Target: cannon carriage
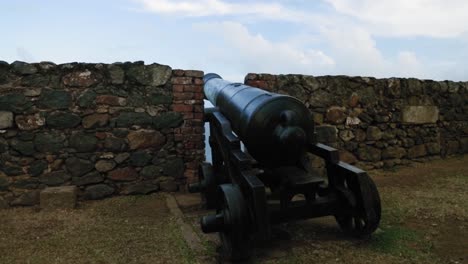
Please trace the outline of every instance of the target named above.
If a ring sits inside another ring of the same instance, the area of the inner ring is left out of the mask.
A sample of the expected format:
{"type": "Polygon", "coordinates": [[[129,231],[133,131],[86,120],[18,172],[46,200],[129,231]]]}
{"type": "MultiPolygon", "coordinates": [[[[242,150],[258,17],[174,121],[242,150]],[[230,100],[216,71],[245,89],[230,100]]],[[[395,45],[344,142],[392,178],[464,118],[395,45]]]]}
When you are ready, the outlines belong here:
{"type": "Polygon", "coordinates": [[[285,222],[324,216],[335,216],[338,225],[348,234],[361,237],[370,235],[379,226],[381,210],[379,194],[375,184],[366,172],[339,160],[338,150],[316,142],[312,115],[308,110],[297,98],[273,93],[238,83],[229,83],[216,74],[208,74],[204,76],[204,95],[216,107],[205,110],[205,121],[209,122],[210,132],[209,142],[212,153],[212,163],[202,163],[199,168],[199,182],[189,185],[189,192],[201,192],[206,209],[215,209],[216,213],[202,217],[200,223],[204,233],[218,232],[221,240],[223,258],[231,260],[241,260],[249,258],[256,243],[270,239],[273,225],[285,222]],[[307,153],[319,156],[326,162],[327,178],[320,177],[310,166],[307,153]],[[304,199],[292,199],[300,194],[304,199]]]}

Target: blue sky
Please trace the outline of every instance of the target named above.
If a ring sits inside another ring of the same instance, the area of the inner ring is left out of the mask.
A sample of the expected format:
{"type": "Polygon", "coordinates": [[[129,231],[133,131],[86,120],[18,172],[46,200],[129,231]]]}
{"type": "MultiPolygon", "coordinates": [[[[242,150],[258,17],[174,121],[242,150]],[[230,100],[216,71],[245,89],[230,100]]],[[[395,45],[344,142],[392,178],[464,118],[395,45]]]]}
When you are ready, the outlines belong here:
{"type": "Polygon", "coordinates": [[[240,82],[247,72],[296,73],[315,75],[356,75],[382,77],[414,77],[426,79],[468,81],[468,1],[464,0],[263,0],[197,0],[82,0],[78,1],[40,0],[2,0],[0,4],[0,60],[11,62],[18,60],[30,62],[47,61],[62,63],[75,61],[86,62],[111,62],[144,60],[147,64],[155,62],[169,65],[174,68],[195,69],[219,73],[227,79],[240,82]]]}

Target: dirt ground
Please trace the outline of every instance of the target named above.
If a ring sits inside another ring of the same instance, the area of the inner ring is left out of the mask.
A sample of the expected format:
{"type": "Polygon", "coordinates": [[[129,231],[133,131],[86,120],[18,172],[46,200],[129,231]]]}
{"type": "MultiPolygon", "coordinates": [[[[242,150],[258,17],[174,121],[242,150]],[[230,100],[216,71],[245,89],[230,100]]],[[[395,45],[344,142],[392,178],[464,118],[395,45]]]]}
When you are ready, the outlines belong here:
{"type": "MultiPolygon", "coordinates": [[[[369,173],[376,182],[381,196],[383,213],[380,227],[369,240],[360,240],[349,238],[340,231],[333,218],[323,218],[278,225],[275,238],[267,245],[257,246],[251,263],[453,263],[468,264],[468,155],[418,164],[389,171],[373,171],[369,173]]],[[[176,215],[167,206],[167,196],[160,194],[145,196],[117,197],[101,201],[81,203],[78,209],[69,211],[43,211],[36,208],[18,208],[0,211],[0,263],[217,263],[219,241],[216,235],[207,235],[200,233],[199,216],[209,213],[200,209],[198,196],[179,194],[174,195],[184,214],[176,215]],[[194,233],[201,245],[195,246],[186,242],[194,233]],[[180,220],[189,224],[187,228],[181,228],[180,220]]]]}
{"type": "MultiPolygon", "coordinates": [[[[278,227],[278,238],[274,239],[267,245],[257,248],[253,263],[429,263],[468,263],[468,155],[433,161],[429,163],[416,163],[409,167],[396,168],[390,171],[379,170],[370,172],[371,177],[375,180],[381,196],[383,213],[380,227],[369,240],[359,240],[347,237],[339,229],[333,217],[315,219],[285,224],[278,227]]],[[[199,233],[206,242],[209,254],[216,256],[218,241],[216,236],[199,233]]],[[[207,212],[193,211],[193,207],[185,209],[188,221],[192,223],[195,231],[199,229],[198,217],[207,212]]]]}

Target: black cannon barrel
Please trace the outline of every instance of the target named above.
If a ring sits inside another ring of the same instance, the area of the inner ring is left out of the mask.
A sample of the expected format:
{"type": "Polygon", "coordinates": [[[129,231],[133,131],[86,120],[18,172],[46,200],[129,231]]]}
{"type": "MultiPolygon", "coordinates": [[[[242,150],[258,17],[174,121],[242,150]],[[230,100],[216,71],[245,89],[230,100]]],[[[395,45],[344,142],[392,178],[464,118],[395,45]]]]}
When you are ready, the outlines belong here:
{"type": "Polygon", "coordinates": [[[218,74],[211,73],[204,75],[204,92],[207,99],[214,105],[219,108],[220,112],[231,122],[232,129],[236,133],[247,148],[250,154],[258,161],[270,167],[277,167],[291,165],[295,165],[305,152],[308,143],[315,144],[313,119],[310,112],[303,103],[294,97],[273,93],[239,83],[233,83],[223,80],[218,74]]]}

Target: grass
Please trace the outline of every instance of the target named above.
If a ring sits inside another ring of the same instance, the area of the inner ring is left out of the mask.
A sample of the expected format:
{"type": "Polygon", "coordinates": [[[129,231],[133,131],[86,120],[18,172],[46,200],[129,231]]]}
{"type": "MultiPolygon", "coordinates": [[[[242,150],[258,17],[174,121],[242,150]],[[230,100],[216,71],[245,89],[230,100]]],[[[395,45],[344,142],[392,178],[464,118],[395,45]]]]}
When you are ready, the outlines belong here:
{"type": "Polygon", "coordinates": [[[259,248],[253,263],[370,263],[374,264],[389,263],[425,263],[429,264],[444,263],[464,263],[468,261],[464,245],[468,245],[468,191],[468,156],[436,161],[424,164],[416,164],[412,167],[402,167],[392,170],[373,171],[369,173],[375,180],[379,190],[382,202],[382,219],[380,227],[369,240],[359,240],[347,237],[341,232],[332,217],[290,223],[280,226],[292,236],[289,240],[278,241],[276,246],[269,246],[266,253],[259,248]]]}
{"type": "Polygon", "coordinates": [[[421,238],[420,234],[414,230],[400,226],[390,227],[382,228],[381,231],[373,235],[369,244],[370,249],[380,252],[389,254],[410,256],[415,254],[417,252],[415,248],[418,244],[421,238]]]}
{"type": "Polygon", "coordinates": [[[129,197],[119,197],[97,202],[87,203],[80,209],[71,211],[56,211],[52,212],[38,211],[32,208],[21,208],[0,211],[0,249],[1,263],[191,263],[193,255],[183,239],[178,228],[165,207],[163,195],[155,196],[129,197]]]}
{"type": "MultiPolygon", "coordinates": [[[[392,171],[374,171],[369,174],[375,179],[382,201],[382,219],[380,227],[369,240],[359,240],[346,237],[339,229],[332,217],[289,223],[281,226],[291,237],[277,239],[264,248],[258,248],[253,263],[369,263],[373,264],[392,263],[468,263],[468,257],[464,245],[468,245],[468,165],[468,156],[402,168],[392,171]]],[[[187,245],[175,220],[166,208],[164,195],[117,197],[100,201],[83,203],[77,210],[43,212],[34,208],[18,208],[0,211],[0,263],[183,263],[206,262],[215,258],[217,243],[213,236],[204,235],[200,231],[197,212],[185,219],[203,239],[204,252],[193,252],[187,245]]]]}

